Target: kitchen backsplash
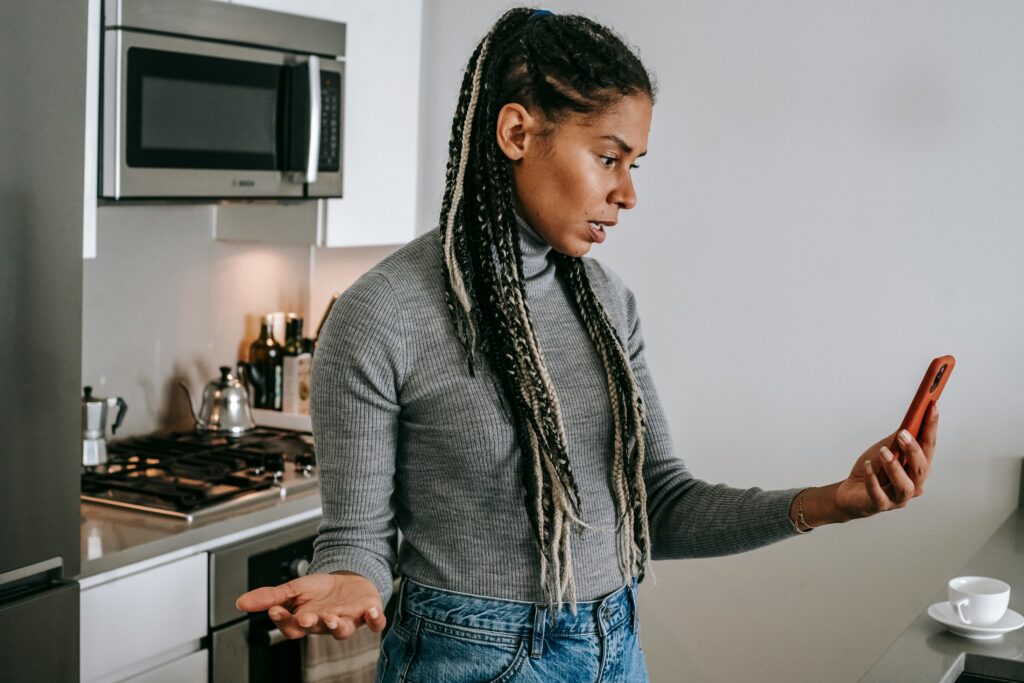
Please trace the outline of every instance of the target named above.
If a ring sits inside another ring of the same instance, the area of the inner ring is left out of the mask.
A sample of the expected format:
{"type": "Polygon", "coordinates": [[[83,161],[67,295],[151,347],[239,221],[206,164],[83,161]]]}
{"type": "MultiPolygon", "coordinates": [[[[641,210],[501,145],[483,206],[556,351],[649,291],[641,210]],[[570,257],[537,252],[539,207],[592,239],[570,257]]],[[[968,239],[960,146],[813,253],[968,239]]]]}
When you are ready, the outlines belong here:
{"type": "Polygon", "coordinates": [[[218,365],[233,365],[258,330],[258,315],[278,309],[305,313],[309,303],[310,255],[309,247],[286,247],[212,240],[213,206],[154,206],[110,206],[100,207],[97,258],[85,261],[83,303],[83,383],[92,385],[97,396],[122,396],[130,407],[118,436],[192,426],[187,404],[177,382],[184,379],[195,394],[217,375],[218,365]]]}
{"type": "Polygon", "coordinates": [[[92,386],[97,396],[122,396],[130,406],[118,437],[171,428],[188,428],[192,425],[183,391],[176,384],[184,379],[197,402],[207,381],[216,377],[219,365],[232,365],[247,352],[248,344],[258,335],[260,315],[272,311],[294,311],[306,319],[305,333],[311,337],[333,292],[344,290],[368,269],[397,248],[393,246],[343,249],[321,249],[212,240],[213,207],[200,205],[100,206],[97,257],[84,262],[82,384],[92,386]]]}

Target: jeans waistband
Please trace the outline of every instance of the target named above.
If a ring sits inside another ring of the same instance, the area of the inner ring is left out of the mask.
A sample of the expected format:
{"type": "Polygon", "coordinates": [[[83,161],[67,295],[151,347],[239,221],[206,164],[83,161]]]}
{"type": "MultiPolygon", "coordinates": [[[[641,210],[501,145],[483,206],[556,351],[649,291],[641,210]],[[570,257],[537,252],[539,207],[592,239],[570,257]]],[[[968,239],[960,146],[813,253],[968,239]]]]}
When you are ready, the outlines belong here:
{"type": "Polygon", "coordinates": [[[402,579],[396,606],[396,621],[401,622],[407,615],[446,624],[509,634],[528,635],[539,630],[550,635],[606,633],[627,620],[631,620],[631,627],[635,632],[637,624],[636,577],[626,584],[599,600],[577,603],[576,615],[572,613],[566,603],[553,615],[546,604],[490,598],[430,587],[407,578],[402,579]]]}

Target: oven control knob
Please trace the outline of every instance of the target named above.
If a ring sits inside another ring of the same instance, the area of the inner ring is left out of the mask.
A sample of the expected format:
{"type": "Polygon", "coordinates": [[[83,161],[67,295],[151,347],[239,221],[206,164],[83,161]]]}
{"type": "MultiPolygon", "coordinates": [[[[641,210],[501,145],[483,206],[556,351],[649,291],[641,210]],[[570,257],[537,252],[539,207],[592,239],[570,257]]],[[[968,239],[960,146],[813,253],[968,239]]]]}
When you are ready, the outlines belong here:
{"type": "Polygon", "coordinates": [[[306,477],[311,477],[316,463],[314,453],[302,453],[295,456],[295,467],[296,471],[306,477]]]}
{"type": "Polygon", "coordinates": [[[297,558],[292,560],[289,566],[289,573],[294,578],[299,578],[308,574],[310,563],[308,559],[304,558],[297,558]]]}

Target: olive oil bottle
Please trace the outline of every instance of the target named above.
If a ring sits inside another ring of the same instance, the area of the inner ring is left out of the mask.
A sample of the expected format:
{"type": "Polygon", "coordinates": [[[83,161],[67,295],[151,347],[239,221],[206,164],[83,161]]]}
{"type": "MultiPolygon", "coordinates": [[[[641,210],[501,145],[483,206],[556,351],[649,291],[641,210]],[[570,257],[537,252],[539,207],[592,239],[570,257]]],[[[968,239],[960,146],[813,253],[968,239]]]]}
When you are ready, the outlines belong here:
{"type": "Polygon", "coordinates": [[[255,408],[281,410],[283,397],[283,368],[284,350],[280,343],[273,337],[274,315],[267,315],[262,319],[260,337],[249,346],[249,368],[250,378],[254,391],[253,404],[255,408]]]}

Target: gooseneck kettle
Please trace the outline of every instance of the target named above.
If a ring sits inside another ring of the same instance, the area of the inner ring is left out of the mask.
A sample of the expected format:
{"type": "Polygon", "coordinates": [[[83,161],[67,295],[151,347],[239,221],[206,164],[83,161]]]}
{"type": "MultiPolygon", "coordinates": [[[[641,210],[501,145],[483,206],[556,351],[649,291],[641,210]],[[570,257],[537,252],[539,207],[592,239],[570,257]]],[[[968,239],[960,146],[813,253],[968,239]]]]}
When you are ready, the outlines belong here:
{"type": "Polygon", "coordinates": [[[186,384],[179,381],[179,386],[184,390],[195,424],[196,430],[202,432],[211,432],[238,436],[255,427],[247,390],[241,382],[230,374],[231,368],[223,365],[220,369],[221,376],[207,384],[203,393],[201,406],[198,415],[194,411],[191,395],[186,384]]]}

